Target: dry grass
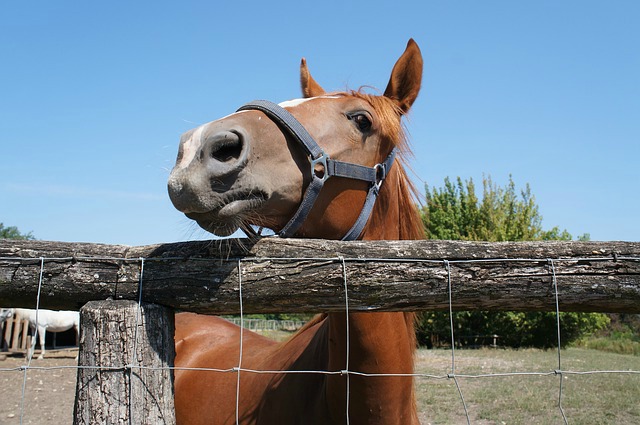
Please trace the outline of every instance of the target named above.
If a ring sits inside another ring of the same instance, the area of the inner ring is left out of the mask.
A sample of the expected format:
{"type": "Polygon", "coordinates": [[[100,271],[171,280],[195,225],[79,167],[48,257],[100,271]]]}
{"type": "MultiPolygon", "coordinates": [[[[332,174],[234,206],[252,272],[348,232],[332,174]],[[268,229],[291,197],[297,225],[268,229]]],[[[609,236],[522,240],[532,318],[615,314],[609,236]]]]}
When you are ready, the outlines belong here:
{"type": "MultiPolygon", "coordinates": [[[[472,424],[564,424],[558,405],[560,376],[552,373],[544,376],[530,375],[493,376],[479,378],[459,377],[458,381],[468,409],[472,424]]],[[[578,375],[569,374],[563,376],[562,406],[570,424],[640,424],[640,374],[606,373],[602,374],[578,375]]],[[[520,372],[552,372],[558,368],[558,356],[555,350],[456,350],[456,375],[496,374],[520,372]]],[[[466,424],[467,422],[460,396],[453,379],[418,378],[416,383],[419,413],[423,424],[466,424]]],[[[573,348],[561,351],[562,369],[566,371],[623,370],[640,371],[640,357],[573,348]]],[[[416,370],[421,373],[444,376],[451,371],[451,352],[446,350],[420,350],[417,355],[416,370]]]]}
{"type": "MultiPolygon", "coordinates": [[[[545,376],[533,375],[521,375],[478,377],[459,377],[458,382],[467,406],[471,423],[480,425],[531,424],[564,424],[562,415],[558,407],[560,376],[552,373],[558,369],[558,350],[525,349],[521,350],[481,349],[477,350],[456,350],[456,375],[508,374],[518,372],[549,373],[545,376]]],[[[606,373],[602,374],[581,375],[569,374],[563,376],[563,390],[562,405],[570,425],[595,424],[640,424],[640,374],[606,373]]],[[[446,378],[451,371],[451,350],[437,350],[419,349],[416,355],[416,372],[445,378],[416,378],[416,394],[421,424],[466,424],[467,420],[459,392],[453,379],[446,378]]],[[[570,348],[561,351],[561,366],[563,370],[576,372],[593,371],[640,371],[640,356],[618,354],[581,348],[570,348]]],[[[264,335],[281,341],[291,335],[287,332],[270,332],[264,335]]]]}

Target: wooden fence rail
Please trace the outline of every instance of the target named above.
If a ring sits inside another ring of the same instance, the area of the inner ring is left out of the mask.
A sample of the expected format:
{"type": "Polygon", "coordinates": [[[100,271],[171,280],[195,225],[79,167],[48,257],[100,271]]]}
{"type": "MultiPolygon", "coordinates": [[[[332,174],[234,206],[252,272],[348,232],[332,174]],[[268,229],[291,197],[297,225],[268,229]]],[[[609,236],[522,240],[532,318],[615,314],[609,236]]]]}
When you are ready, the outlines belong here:
{"type": "Polygon", "coordinates": [[[268,238],[251,245],[245,240],[243,249],[230,242],[195,242],[134,247],[37,241],[0,241],[0,302],[7,306],[33,308],[40,284],[40,307],[52,309],[78,309],[88,301],[110,299],[138,300],[142,269],[142,299],[147,302],[202,313],[226,314],[239,312],[238,292],[241,281],[245,311],[250,313],[338,311],[344,309],[344,271],[347,276],[350,309],[369,311],[396,310],[445,310],[449,308],[449,282],[453,310],[555,310],[553,279],[557,282],[561,310],[640,313],[640,243],[620,242],[545,242],[489,243],[449,241],[362,241],[348,242],[268,238]]]}

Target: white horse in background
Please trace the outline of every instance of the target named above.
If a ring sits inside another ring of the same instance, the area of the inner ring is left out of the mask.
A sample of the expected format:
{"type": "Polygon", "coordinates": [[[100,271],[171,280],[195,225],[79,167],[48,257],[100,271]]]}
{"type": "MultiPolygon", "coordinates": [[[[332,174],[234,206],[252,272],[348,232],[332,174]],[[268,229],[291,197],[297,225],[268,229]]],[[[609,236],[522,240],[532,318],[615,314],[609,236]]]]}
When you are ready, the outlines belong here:
{"type": "Polygon", "coordinates": [[[0,325],[13,316],[13,309],[10,309],[0,308],[0,325]]]}
{"type": "MultiPolygon", "coordinates": [[[[7,320],[13,316],[13,309],[8,309],[0,308],[0,333],[2,332],[3,328],[2,329],[2,324],[7,320]]],[[[6,342],[3,337],[0,341],[0,352],[5,351],[6,351],[6,342]]]]}
{"type": "Polygon", "coordinates": [[[54,332],[63,332],[73,328],[75,329],[77,338],[79,329],[79,311],[58,311],[42,309],[37,310],[16,308],[14,309],[3,309],[0,313],[0,317],[5,314],[5,310],[10,310],[9,318],[14,315],[19,319],[23,319],[28,320],[31,331],[33,335],[34,341],[29,349],[28,355],[30,358],[35,348],[35,339],[37,334],[41,349],[38,359],[43,359],[45,354],[45,336],[47,331],[54,332]]]}

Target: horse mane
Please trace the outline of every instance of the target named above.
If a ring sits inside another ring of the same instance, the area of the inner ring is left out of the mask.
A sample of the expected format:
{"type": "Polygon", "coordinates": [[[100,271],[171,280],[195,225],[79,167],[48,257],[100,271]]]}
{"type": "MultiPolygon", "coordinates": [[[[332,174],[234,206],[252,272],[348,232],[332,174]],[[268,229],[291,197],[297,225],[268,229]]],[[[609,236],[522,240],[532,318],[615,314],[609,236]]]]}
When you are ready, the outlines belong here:
{"type": "MultiPolygon", "coordinates": [[[[399,167],[392,169],[390,176],[393,177],[394,173],[396,174],[398,195],[397,201],[402,216],[399,225],[400,240],[418,240],[425,239],[424,225],[417,208],[418,191],[416,189],[414,184],[408,179],[404,166],[405,161],[403,157],[399,155],[398,162],[399,167]]],[[[383,183],[380,196],[384,196],[390,190],[383,183]]]]}

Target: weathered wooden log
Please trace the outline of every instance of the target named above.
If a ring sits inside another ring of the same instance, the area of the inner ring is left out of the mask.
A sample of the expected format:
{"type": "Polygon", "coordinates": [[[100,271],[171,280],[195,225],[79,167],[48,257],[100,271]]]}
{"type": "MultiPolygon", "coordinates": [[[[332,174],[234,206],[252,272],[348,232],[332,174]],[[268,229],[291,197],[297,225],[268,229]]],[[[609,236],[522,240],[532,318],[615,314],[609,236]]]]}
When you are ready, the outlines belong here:
{"type": "Polygon", "coordinates": [[[640,312],[640,242],[544,242],[488,243],[451,241],[360,241],[346,242],[319,240],[266,238],[254,243],[247,241],[206,241],[137,247],[33,241],[0,241],[0,305],[33,307],[40,284],[41,308],[76,309],[90,300],[109,299],[137,299],[142,281],[142,300],[178,309],[215,314],[238,313],[239,293],[242,288],[244,311],[254,313],[339,311],[345,308],[344,275],[348,284],[349,309],[365,311],[397,310],[401,311],[449,309],[449,283],[453,310],[555,310],[555,281],[558,291],[560,308],[565,311],[640,312]]]}
{"type": "Polygon", "coordinates": [[[79,357],[74,414],[74,425],[119,423],[140,424],[175,424],[172,369],[174,356],[174,319],[173,311],[162,306],[145,304],[139,309],[137,303],[132,301],[93,301],[81,309],[81,327],[79,357]]]}

